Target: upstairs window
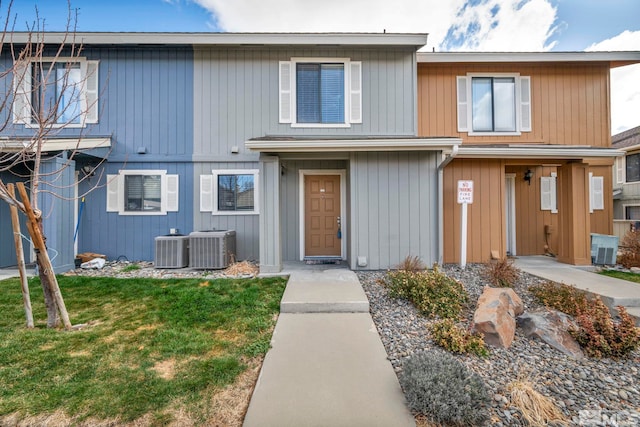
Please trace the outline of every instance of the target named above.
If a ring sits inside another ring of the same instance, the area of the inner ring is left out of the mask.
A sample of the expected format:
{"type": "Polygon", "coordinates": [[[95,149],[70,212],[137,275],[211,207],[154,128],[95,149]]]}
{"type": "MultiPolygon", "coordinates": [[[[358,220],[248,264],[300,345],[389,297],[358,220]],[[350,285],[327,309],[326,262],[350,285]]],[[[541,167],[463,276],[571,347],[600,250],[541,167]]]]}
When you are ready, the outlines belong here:
{"type": "Polygon", "coordinates": [[[467,132],[471,135],[518,135],[522,132],[531,132],[530,78],[515,74],[507,75],[470,75],[457,77],[458,125],[458,132],[467,132]]]}
{"type": "Polygon", "coordinates": [[[361,63],[345,58],[294,58],[290,61],[282,61],[279,65],[279,109],[280,123],[291,123],[291,127],[348,127],[355,123],[362,123],[362,114],[361,63]]]}
{"type": "Polygon", "coordinates": [[[626,172],[626,182],[636,182],[640,181],[640,153],[635,153],[626,156],[625,160],[626,166],[625,170],[626,172]]]}
{"type": "Polygon", "coordinates": [[[88,61],[83,58],[44,58],[40,60],[34,60],[15,64],[14,79],[14,88],[15,98],[13,106],[13,121],[17,124],[33,125],[37,124],[54,125],[69,127],[82,127],[88,123],[98,123],[98,61],[88,61]]]}

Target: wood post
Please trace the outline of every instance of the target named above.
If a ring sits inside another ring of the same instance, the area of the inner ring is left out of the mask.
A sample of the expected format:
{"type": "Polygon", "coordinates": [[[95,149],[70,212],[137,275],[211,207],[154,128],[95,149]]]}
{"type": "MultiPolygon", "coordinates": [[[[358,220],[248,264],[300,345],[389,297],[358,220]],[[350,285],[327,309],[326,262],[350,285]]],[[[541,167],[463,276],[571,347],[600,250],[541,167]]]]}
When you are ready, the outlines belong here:
{"type": "Polygon", "coordinates": [[[29,229],[35,247],[39,252],[38,257],[41,261],[40,266],[48,281],[63,322],[65,329],[70,330],[72,328],[66,307],[59,288],[58,284],[47,250],[46,245],[40,227],[40,223],[33,210],[27,193],[24,184],[19,181],[17,188],[25,208],[25,212],[31,225],[29,229]]]}
{"type": "MultiPolygon", "coordinates": [[[[18,212],[16,205],[9,204],[14,235],[14,241],[16,249],[16,254],[24,304],[27,328],[34,328],[34,323],[27,277],[24,256],[18,212]]],[[[7,191],[12,198],[15,198],[15,190],[13,184],[7,184],[7,191]]]]}

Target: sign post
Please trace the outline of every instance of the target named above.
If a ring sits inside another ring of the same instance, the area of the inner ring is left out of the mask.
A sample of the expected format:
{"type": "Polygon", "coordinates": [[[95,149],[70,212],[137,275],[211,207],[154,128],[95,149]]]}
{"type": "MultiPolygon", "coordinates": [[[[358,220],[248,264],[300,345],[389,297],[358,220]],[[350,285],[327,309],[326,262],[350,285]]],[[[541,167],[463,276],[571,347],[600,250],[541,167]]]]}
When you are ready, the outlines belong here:
{"type": "Polygon", "coordinates": [[[473,180],[458,180],[457,196],[457,200],[461,207],[461,233],[460,256],[460,267],[464,270],[466,266],[467,244],[467,228],[468,224],[467,211],[467,205],[473,203],[473,180]]]}

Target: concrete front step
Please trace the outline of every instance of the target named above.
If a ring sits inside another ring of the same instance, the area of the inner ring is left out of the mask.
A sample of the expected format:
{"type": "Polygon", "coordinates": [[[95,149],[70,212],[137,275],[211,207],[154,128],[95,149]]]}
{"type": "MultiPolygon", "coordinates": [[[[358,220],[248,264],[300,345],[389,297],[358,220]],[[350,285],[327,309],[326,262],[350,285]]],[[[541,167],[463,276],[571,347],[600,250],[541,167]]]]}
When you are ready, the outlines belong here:
{"type": "Polygon", "coordinates": [[[635,322],[636,326],[640,326],[640,307],[625,307],[625,308],[630,315],[635,319],[635,322]]]}
{"type": "Polygon", "coordinates": [[[369,313],[369,303],[355,273],[347,269],[340,268],[323,270],[313,269],[292,271],[284,294],[281,303],[281,313],[369,313]]]}

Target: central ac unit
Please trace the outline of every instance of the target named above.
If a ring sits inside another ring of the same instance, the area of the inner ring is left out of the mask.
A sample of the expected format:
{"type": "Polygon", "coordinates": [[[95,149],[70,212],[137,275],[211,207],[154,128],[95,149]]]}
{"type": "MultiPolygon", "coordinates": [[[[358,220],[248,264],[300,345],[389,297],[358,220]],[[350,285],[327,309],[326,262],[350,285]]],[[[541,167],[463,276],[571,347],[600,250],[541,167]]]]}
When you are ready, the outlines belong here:
{"type": "Polygon", "coordinates": [[[189,267],[196,269],[221,269],[226,268],[229,264],[235,260],[235,249],[236,245],[235,238],[236,234],[234,230],[224,230],[220,231],[200,231],[189,233],[189,240],[190,254],[189,267]]]}
{"type": "Polygon", "coordinates": [[[159,236],[155,238],[155,260],[154,264],[156,268],[183,268],[188,266],[189,262],[189,252],[188,250],[189,236],[171,236],[159,236]]]}

